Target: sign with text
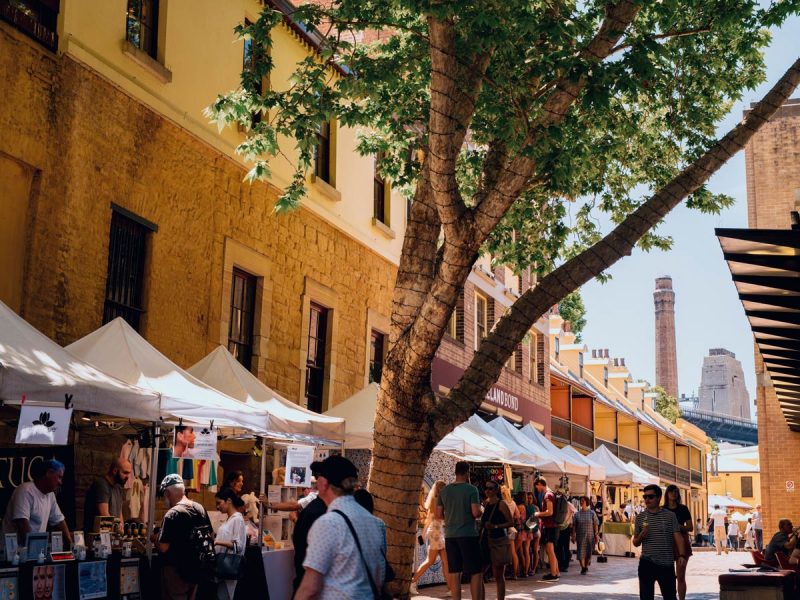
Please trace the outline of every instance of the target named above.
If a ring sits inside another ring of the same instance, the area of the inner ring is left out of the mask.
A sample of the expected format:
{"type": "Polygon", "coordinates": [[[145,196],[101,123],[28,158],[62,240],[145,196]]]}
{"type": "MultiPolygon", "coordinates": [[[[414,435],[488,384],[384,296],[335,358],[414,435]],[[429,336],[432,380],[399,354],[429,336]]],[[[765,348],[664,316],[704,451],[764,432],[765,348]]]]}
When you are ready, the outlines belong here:
{"type": "Polygon", "coordinates": [[[69,426],[72,414],[72,408],[66,409],[62,407],[31,404],[27,403],[21,406],[18,428],[15,441],[19,444],[28,444],[39,445],[43,444],[54,445],[66,445],[68,441],[69,426]]]}
{"type": "Polygon", "coordinates": [[[197,460],[216,460],[217,454],[217,429],[208,427],[176,426],[174,436],[172,454],[175,459],[183,458],[197,460]]]}
{"type": "Polygon", "coordinates": [[[501,408],[515,412],[519,412],[519,400],[518,396],[505,391],[496,386],[493,386],[486,395],[485,400],[490,403],[501,408]]]}
{"type": "Polygon", "coordinates": [[[21,484],[28,481],[32,481],[31,471],[37,462],[52,459],[56,459],[66,466],[61,489],[56,493],[58,503],[71,529],[74,527],[75,501],[74,480],[75,482],[73,446],[54,446],[46,447],[24,446],[0,447],[0,513],[4,512],[9,503],[14,490],[21,484]]]}
{"type": "Polygon", "coordinates": [[[314,446],[291,446],[287,449],[285,481],[284,485],[288,486],[311,487],[311,471],[310,466],[314,458],[314,446]]]}

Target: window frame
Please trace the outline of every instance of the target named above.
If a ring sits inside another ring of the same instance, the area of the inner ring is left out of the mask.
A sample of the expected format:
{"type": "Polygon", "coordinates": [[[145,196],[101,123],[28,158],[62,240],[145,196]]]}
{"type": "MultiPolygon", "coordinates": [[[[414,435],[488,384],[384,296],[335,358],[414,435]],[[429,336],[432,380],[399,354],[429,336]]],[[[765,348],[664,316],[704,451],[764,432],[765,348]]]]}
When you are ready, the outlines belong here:
{"type": "Polygon", "coordinates": [[[329,368],[328,356],[330,340],[329,320],[332,312],[330,308],[312,300],[310,304],[306,328],[306,334],[307,344],[306,348],[305,383],[304,396],[306,408],[315,412],[322,413],[325,409],[325,392],[327,372],[329,368]],[[312,389],[312,383],[320,385],[318,390],[314,389],[314,405],[310,393],[312,389]],[[317,337],[312,336],[312,328],[316,315],[316,331],[313,332],[317,337]],[[312,381],[315,375],[319,375],[317,381],[312,381]],[[312,339],[316,341],[312,349],[312,339]],[[314,355],[312,360],[312,351],[314,355]]]}
{"type": "Polygon", "coordinates": [[[489,300],[488,296],[478,292],[475,293],[474,308],[474,327],[475,343],[474,347],[477,352],[482,340],[487,337],[489,332],[488,319],[488,312],[489,300]],[[479,304],[483,302],[482,319],[479,319],[479,304]],[[480,335],[482,329],[483,335],[480,335]]]}
{"type": "Polygon", "coordinates": [[[754,477],[750,476],[742,475],[740,478],[740,483],[742,498],[754,498],[754,477]],[[747,480],[749,487],[749,495],[745,493],[745,481],[747,480]]]}
{"type": "Polygon", "coordinates": [[[389,202],[387,180],[380,172],[379,165],[384,156],[384,152],[378,152],[375,156],[374,160],[373,183],[373,218],[390,228],[389,202]]]}
{"type": "Polygon", "coordinates": [[[381,376],[386,354],[386,341],[387,335],[378,329],[372,328],[370,334],[370,351],[369,370],[368,377],[369,383],[381,383],[381,376]],[[376,344],[376,340],[379,340],[380,344],[376,344]],[[381,355],[377,357],[378,352],[381,355]]]}
{"type": "Polygon", "coordinates": [[[321,123],[316,133],[317,141],[314,147],[314,174],[315,178],[331,185],[333,185],[331,156],[332,152],[332,131],[333,127],[331,121],[326,121],[321,123]]]}
{"type": "Polygon", "coordinates": [[[257,307],[257,300],[258,276],[234,266],[232,273],[232,279],[229,309],[229,326],[227,347],[232,356],[241,364],[250,371],[252,370],[252,360],[255,353],[254,343],[256,335],[255,326],[257,307]],[[237,280],[244,282],[242,296],[243,306],[239,307],[235,305],[237,290],[237,280]],[[231,336],[236,322],[240,323],[239,330],[247,333],[246,337],[237,339],[231,336]],[[235,320],[236,311],[245,315],[244,326],[240,326],[242,319],[235,320]],[[240,355],[240,350],[244,350],[244,354],[240,355]],[[249,302],[249,311],[246,309],[249,302]]]}
{"type": "Polygon", "coordinates": [[[125,39],[133,46],[146,54],[158,62],[159,43],[159,16],[160,4],[159,0],[127,0],[126,16],[125,39]],[[146,5],[150,6],[149,14],[152,15],[152,23],[146,24],[142,17],[143,10],[140,10],[146,5]],[[131,22],[139,23],[138,43],[133,37],[131,31],[131,22]],[[132,14],[132,3],[138,2],[140,9],[138,13],[132,14]],[[146,37],[141,35],[141,27],[145,27],[149,33],[146,37]]]}

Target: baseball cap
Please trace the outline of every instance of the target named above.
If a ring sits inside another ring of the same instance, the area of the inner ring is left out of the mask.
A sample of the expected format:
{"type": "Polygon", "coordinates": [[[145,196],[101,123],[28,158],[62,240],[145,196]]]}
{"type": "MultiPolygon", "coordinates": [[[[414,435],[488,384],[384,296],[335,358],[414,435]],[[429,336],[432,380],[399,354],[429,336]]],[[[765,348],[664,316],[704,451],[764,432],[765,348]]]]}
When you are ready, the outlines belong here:
{"type": "Polygon", "coordinates": [[[185,483],[181,475],[177,474],[170,474],[165,476],[161,483],[159,487],[159,492],[162,493],[168,488],[174,485],[183,484],[185,483]]]}
{"type": "Polygon", "coordinates": [[[358,477],[358,471],[354,464],[346,458],[338,455],[331,455],[323,461],[315,461],[310,466],[312,474],[318,477],[321,476],[326,478],[329,484],[339,487],[344,479],[358,477]]]}

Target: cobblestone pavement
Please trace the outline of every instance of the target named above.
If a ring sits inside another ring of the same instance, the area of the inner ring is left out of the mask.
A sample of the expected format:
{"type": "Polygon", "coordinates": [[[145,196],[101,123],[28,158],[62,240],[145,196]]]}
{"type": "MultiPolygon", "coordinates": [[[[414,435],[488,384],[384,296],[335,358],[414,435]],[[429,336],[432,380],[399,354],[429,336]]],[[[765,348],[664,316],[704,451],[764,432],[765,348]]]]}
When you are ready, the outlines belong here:
{"type": "MultiPolygon", "coordinates": [[[[592,563],[588,575],[582,576],[576,562],[572,562],[568,573],[563,574],[557,583],[540,582],[541,572],[534,578],[507,582],[506,599],[511,600],[569,600],[575,598],[591,598],[595,600],[638,600],[637,558],[610,557],[606,564],[592,563]]],[[[690,559],[687,574],[687,600],[710,600],[719,598],[718,575],[751,560],[749,553],[737,552],[719,556],[714,552],[698,552],[690,559]]],[[[422,587],[415,599],[447,598],[445,585],[422,587]]],[[[493,582],[486,585],[486,600],[496,600],[496,588],[493,582]]],[[[463,598],[469,598],[469,587],[465,584],[462,589],[463,598]]]]}

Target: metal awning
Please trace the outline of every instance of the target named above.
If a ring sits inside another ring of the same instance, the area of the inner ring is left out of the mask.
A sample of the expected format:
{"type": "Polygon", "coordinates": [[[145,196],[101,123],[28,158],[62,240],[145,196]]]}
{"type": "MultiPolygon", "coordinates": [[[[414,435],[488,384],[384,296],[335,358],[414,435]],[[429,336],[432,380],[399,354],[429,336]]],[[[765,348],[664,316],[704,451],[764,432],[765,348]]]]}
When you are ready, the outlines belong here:
{"type": "Polygon", "coordinates": [[[794,431],[800,431],[800,229],[718,229],[716,233],[759,349],[789,427],[794,431]]]}

